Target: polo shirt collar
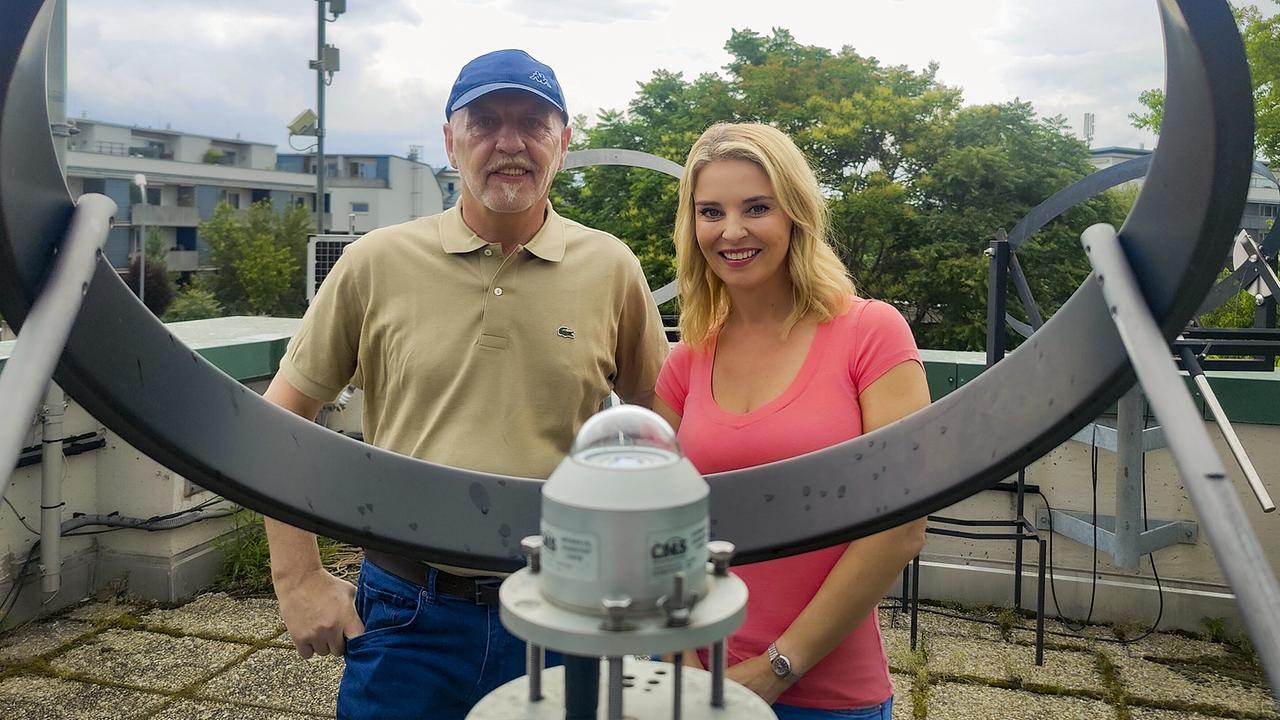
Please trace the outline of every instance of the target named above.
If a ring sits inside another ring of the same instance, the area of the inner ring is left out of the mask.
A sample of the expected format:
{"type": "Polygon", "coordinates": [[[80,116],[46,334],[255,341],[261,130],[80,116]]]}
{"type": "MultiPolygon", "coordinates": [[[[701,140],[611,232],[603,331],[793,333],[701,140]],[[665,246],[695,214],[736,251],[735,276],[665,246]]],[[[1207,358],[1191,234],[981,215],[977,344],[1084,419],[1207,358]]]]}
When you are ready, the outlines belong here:
{"type": "MultiPolygon", "coordinates": [[[[546,217],[542,226],[524,248],[539,258],[552,262],[560,262],[563,258],[566,245],[566,222],[548,202],[546,217]]],[[[463,220],[460,206],[453,206],[442,215],[441,242],[445,252],[453,254],[467,253],[482,248],[488,243],[474,232],[463,220]]]]}

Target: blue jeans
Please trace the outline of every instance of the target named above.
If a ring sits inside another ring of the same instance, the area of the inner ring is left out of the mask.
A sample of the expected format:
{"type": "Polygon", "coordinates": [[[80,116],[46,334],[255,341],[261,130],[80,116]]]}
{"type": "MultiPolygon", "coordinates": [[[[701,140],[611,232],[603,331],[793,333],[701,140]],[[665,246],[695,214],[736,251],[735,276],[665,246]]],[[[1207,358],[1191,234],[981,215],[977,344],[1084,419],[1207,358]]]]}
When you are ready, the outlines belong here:
{"type": "MultiPolygon", "coordinates": [[[[365,560],[361,568],[355,603],[366,633],[346,641],[345,670],[338,690],[337,717],[341,720],[355,719],[386,720],[462,720],[474,704],[495,688],[525,673],[525,643],[508,632],[499,622],[499,607],[474,604],[474,600],[439,594],[435,591],[436,569],[430,569],[426,588],[409,582],[365,560]]],[[[547,653],[548,666],[560,663],[558,655],[547,653]]]]}
{"type": "Polygon", "coordinates": [[[882,704],[865,708],[851,709],[835,709],[831,710],[810,708],[778,704],[774,704],[772,708],[777,716],[778,720],[891,720],[893,700],[892,696],[882,704]]]}

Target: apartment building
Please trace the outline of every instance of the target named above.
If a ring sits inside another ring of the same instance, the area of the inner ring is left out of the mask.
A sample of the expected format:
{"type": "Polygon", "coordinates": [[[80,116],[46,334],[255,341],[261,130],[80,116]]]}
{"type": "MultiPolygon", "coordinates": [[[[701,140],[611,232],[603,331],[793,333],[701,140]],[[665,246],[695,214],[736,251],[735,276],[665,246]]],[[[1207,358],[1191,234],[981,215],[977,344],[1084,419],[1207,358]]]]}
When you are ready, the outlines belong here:
{"type": "MultiPolygon", "coordinates": [[[[290,205],[300,205],[315,213],[315,156],[277,153],[275,145],[236,138],[220,138],[164,129],[146,128],[79,118],[72,121],[79,132],[69,140],[66,161],[67,182],[73,198],[91,191],[109,196],[121,207],[104,252],[116,268],[126,268],[143,226],[156,229],[169,248],[169,267],[176,272],[209,268],[208,247],[199,236],[199,224],[212,216],[215,207],[222,201],[239,210],[266,199],[279,211],[290,205]],[[133,182],[137,173],[146,176],[145,197],[133,182]]],[[[346,232],[354,212],[357,233],[442,211],[445,193],[429,164],[392,155],[326,155],[325,229],[346,232]]]]}

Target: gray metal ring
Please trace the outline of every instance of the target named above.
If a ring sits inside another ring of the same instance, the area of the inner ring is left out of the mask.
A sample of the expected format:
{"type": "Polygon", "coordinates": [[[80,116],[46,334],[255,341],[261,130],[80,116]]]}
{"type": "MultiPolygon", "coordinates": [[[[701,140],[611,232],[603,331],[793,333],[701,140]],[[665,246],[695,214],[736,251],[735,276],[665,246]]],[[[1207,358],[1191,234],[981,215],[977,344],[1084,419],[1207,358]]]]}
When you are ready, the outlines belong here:
{"type": "MultiPolygon", "coordinates": [[[[512,570],[520,566],[519,537],[537,533],[541,483],[430,464],[360,444],[288,414],[219,372],[176,339],[148,313],[103,261],[54,377],[84,408],[138,449],[200,485],[292,524],[366,546],[474,568],[512,570]]],[[[934,405],[879,431],[803,457],[711,477],[712,533],[736,542],[739,562],[749,562],[823,547],[876,532],[951,504],[1023,467],[1062,442],[1117,398],[1134,378],[1095,282],[1086,282],[1036,335],[994,368],[934,405]]],[[[1168,89],[1162,140],[1152,159],[1148,181],[1120,234],[1144,293],[1167,338],[1179,332],[1212,282],[1244,203],[1252,158],[1253,116],[1247,64],[1233,18],[1223,0],[1158,0],[1166,39],[1168,89]]],[[[45,103],[44,60],[52,4],[36,0],[10,0],[0,32],[0,311],[19,328],[67,226],[72,204],[54,154],[45,103]]]]}
{"type": "MultiPolygon", "coordinates": [[[[609,149],[587,149],[571,151],[565,156],[564,169],[568,170],[594,166],[620,166],[654,170],[679,179],[684,171],[682,166],[665,158],[645,152],[625,149],[607,148],[609,149]]],[[[651,292],[654,303],[659,306],[675,297],[678,293],[678,285],[675,280],[651,292]]]]}

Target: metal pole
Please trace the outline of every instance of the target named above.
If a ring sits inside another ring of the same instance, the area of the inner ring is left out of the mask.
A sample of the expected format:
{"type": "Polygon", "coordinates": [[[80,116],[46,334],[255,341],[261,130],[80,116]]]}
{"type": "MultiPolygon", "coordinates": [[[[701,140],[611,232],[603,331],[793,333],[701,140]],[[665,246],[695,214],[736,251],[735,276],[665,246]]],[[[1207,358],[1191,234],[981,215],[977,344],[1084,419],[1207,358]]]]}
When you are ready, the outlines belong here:
{"type": "Polygon", "coordinates": [[[1016,485],[1016,507],[1015,520],[1019,523],[1018,538],[1015,542],[1014,604],[1014,608],[1022,608],[1022,581],[1024,557],[1024,547],[1023,540],[1025,512],[1025,469],[1019,469],[1016,485]]]}
{"type": "Polygon", "coordinates": [[[143,193],[142,202],[143,207],[142,216],[139,220],[140,236],[139,243],[140,249],[139,299],[145,304],[146,257],[147,252],[146,243],[146,228],[145,224],[146,202],[146,191],[145,186],[142,189],[143,193]]]}
{"type": "Polygon", "coordinates": [[[1143,388],[1136,383],[1119,399],[1117,408],[1116,491],[1113,561],[1118,567],[1132,570],[1137,569],[1140,556],[1140,536],[1143,531],[1141,516],[1142,503],[1140,478],[1143,460],[1143,388]]]}
{"type": "Polygon", "coordinates": [[[623,665],[621,656],[609,656],[608,661],[608,689],[607,712],[608,720],[623,720],[623,665]]]}
{"type": "Polygon", "coordinates": [[[725,640],[721,639],[713,644],[710,658],[712,676],[711,703],[712,707],[720,708],[724,706],[724,687],[727,661],[725,640]]]}
{"type": "Polygon", "coordinates": [[[49,381],[42,416],[42,433],[40,559],[41,586],[45,593],[56,593],[61,587],[61,552],[60,545],[63,501],[62,496],[62,480],[64,463],[63,448],[63,424],[65,395],[59,386],[49,381]]]}
{"type": "Polygon", "coordinates": [[[672,720],[681,720],[682,716],[682,701],[683,669],[684,665],[683,660],[683,652],[676,652],[673,657],[672,679],[673,683],[673,709],[672,720]]]}
{"type": "Polygon", "coordinates": [[[1257,471],[1220,404],[1194,354],[1189,348],[1183,346],[1180,350],[1184,368],[1195,382],[1212,413],[1217,424],[1261,507],[1264,512],[1273,512],[1276,507],[1257,471]]]}
{"type": "Polygon", "coordinates": [[[529,702],[538,702],[542,700],[542,675],[544,663],[543,648],[532,643],[528,643],[526,647],[526,671],[529,681],[529,702]]]}
{"type": "Polygon", "coordinates": [[[317,91],[317,128],[316,132],[317,142],[316,169],[316,234],[324,234],[324,224],[325,172],[326,168],[324,140],[325,132],[325,78],[324,57],[326,14],[326,0],[317,0],[317,49],[316,53],[317,91]]]}
{"type": "Polygon", "coordinates": [[[1240,614],[1264,666],[1271,688],[1280,688],[1280,586],[1227,476],[1224,467],[1180,374],[1172,363],[1167,344],[1150,311],[1113,226],[1096,225],[1083,232],[1082,241],[1119,334],[1148,399],[1162,425],[1171,452],[1220,565],[1241,607],[1240,614]]]}
{"type": "Polygon", "coordinates": [[[600,660],[595,657],[586,657],[564,654],[565,702],[565,720],[596,720],[598,716],[599,686],[600,678],[600,660]]]}
{"type": "Polygon", "coordinates": [[[986,367],[991,367],[1004,357],[1006,347],[1005,316],[1007,305],[1007,284],[1010,250],[1006,232],[1001,228],[985,252],[990,259],[988,275],[987,326],[986,367]]]}
{"type": "Polygon", "coordinates": [[[64,347],[94,272],[117,208],[114,202],[102,195],[88,194],[79,199],[64,241],[55,257],[53,270],[26,317],[12,353],[0,377],[0,405],[6,409],[0,416],[0,499],[4,496],[10,477],[35,414],[64,347]]]}
{"type": "Polygon", "coordinates": [[[1046,542],[1042,537],[1038,540],[1039,550],[1037,600],[1036,649],[1036,666],[1043,666],[1044,636],[1044,622],[1045,614],[1044,610],[1045,592],[1046,542]]]}

